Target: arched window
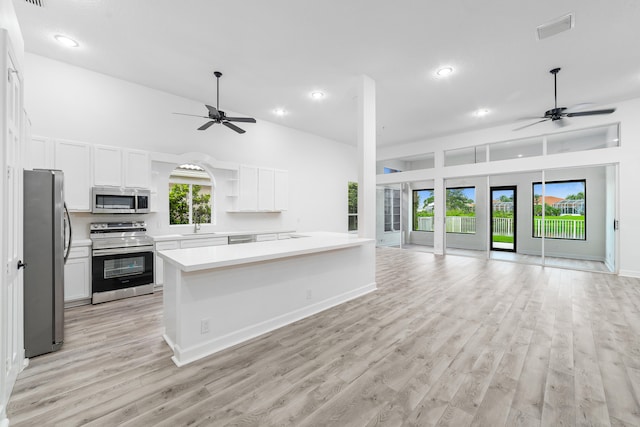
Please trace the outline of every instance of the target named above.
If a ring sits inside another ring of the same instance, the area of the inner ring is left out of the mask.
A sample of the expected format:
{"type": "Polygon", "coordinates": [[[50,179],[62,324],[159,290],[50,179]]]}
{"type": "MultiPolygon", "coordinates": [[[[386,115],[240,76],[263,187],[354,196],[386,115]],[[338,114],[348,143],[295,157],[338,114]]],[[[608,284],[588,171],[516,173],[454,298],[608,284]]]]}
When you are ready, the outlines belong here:
{"type": "Polygon", "coordinates": [[[201,224],[214,223],[213,219],[214,190],[211,178],[207,172],[201,167],[193,164],[182,164],[174,169],[169,178],[169,217],[170,225],[189,224],[201,224]]]}

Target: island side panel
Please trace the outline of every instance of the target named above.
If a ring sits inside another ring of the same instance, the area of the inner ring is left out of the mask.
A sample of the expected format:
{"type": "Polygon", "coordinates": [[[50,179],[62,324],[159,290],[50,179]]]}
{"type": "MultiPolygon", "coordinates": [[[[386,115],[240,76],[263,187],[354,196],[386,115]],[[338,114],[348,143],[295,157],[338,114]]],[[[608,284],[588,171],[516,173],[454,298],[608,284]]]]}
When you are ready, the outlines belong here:
{"type": "Polygon", "coordinates": [[[165,330],[163,337],[169,346],[175,351],[175,346],[178,341],[178,317],[179,295],[178,290],[181,278],[181,271],[173,264],[165,262],[164,271],[165,283],[170,284],[163,286],[163,321],[165,330]]]}
{"type": "Polygon", "coordinates": [[[174,362],[180,366],[313,314],[375,290],[375,248],[372,241],[358,246],[249,264],[191,272],[180,271],[178,275],[172,274],[168,284],[176,289],[176,325],[174,353],[174,362]],[[209,332],[203,333],[202,322],[208,322],[209,332]]]}

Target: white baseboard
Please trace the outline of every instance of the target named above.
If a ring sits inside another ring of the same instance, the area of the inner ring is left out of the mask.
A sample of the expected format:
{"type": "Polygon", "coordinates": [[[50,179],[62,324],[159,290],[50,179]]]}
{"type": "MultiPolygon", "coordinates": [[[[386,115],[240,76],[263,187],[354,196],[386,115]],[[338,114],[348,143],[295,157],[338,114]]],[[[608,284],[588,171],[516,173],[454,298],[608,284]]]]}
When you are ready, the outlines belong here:
{"type": "Polygon", "coordinates": [[[628,270],[624,269],[626,270],[620,270],[618,274],[620,276],[636,278],[640,278],[640,271],[634,270],[628,270]]]}
{"type": "Polygon", "coordinates": [[[226,335],[211,340],[196,346],[192,346],[188,348],[181,348],[173,343],[165,334],[163,336],[168,345],[173,349],[174,353],[172,359],[176,366],[180,367],[192,362],[266,333],[287,325],[307,317],[348,301],[367,294],[378,289],[375,282],[353,290],[301,308],[250,326],[226,335]]]}

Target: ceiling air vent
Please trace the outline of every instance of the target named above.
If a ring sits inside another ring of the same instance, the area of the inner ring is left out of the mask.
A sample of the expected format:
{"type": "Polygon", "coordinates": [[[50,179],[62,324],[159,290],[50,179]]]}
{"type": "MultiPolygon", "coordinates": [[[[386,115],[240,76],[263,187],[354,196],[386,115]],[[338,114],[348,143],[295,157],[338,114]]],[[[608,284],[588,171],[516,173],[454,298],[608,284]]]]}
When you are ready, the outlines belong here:
{"type": "Polygon", "coordinates": [[[25,0],[25,2],[39,7],[44,7],[44,1],[46,0],[25,0]]]}
{"type": "Polygon", "coordinates": [[[537,27],[537,36],[539,40],[541,40],[555,35],[564,31],[570,30],[574,27],[575,23],[574,14],[570,12],[570,14],[563,16],[552,21],[541,25],[537,27]]]}

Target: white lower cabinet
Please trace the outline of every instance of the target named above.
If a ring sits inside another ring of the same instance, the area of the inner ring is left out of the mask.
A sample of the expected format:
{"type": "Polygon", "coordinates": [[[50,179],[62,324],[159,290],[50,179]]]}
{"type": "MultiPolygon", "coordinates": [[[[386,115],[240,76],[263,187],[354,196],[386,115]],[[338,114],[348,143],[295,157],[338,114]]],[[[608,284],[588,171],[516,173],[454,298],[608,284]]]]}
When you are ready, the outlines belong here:
{"type": "Polygon", "coordinates": [[[278,239],[278,235],[274,233],[269,233],[271,234],[260,234],[256,235],[256,242],[269,241],[279,240],[278,239]]]}
{"type": "Polygon", "coordinates": [[[159,242],[155,243],[155,248],[156,252],[155,259],[155,286],[163,285],[163,281],[164,267],[163,259],[159,256],[157,254],[158,251],[164,250],[179,249],[179,241],[166,241],[164,242],[159,242]]]}
{"type": "Polygon", "coordinates": [[[72,247],[69,254],[67,261],[64,267],[64,298],[66,306],[72,306],[74,301],[80,302],[80,300],[85,300],[91,297],[91,264],[90,249],[87,245],[76,248],[72,247]]]}
{"type": "Polygon", "coordinates": [[[228,237],[216,237],[214,238],[201,238],[185,240],[182,240],[180,245],[182,249],[189,248],[193,248],[211,246],[228,245],[228,237]]]}

